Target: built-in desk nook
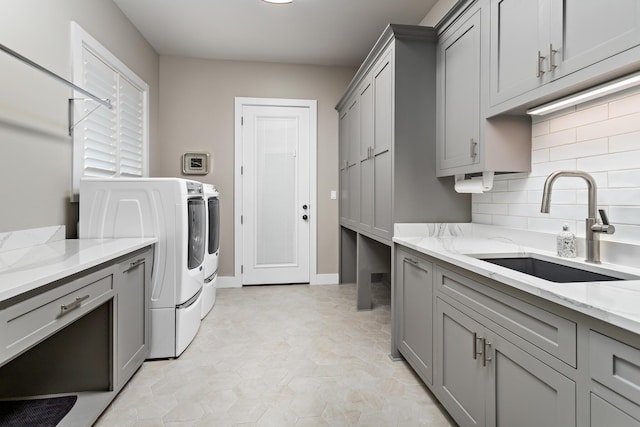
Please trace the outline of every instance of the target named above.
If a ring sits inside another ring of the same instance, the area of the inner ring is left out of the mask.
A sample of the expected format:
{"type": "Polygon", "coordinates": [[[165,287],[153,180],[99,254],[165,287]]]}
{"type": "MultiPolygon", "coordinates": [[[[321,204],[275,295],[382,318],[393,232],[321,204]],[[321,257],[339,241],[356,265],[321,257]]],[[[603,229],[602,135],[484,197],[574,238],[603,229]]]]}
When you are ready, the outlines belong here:
{"type": "Polygon", "coordinates": [[[149,355],[149,288],[155,238],[65,240],[64,232],[49,228],[0,234],[0,424],[39,420],[40,425],[91,426],[149,355]]]}

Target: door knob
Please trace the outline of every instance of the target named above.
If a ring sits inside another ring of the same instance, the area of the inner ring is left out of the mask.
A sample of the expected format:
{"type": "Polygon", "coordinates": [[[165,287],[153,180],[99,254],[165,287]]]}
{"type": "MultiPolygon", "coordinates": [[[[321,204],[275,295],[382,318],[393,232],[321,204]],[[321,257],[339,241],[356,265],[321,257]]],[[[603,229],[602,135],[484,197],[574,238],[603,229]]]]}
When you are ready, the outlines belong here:
{"type": "Polygon", "coordinates": [[[302,217],[303,220],[307,220],[308,219],[308,215],[304,214],[302,217]]]}

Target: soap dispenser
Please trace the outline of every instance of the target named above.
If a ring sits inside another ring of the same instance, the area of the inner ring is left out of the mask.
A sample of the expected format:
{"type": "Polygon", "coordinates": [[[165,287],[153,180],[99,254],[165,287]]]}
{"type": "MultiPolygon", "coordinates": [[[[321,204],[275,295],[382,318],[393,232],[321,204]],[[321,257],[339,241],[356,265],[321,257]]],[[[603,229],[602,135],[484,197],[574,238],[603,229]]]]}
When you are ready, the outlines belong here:
{"type": "Polygon", "coordinates": [[[572,258],[576,258],[576,238],[574,233],[570,232],[568,224],[565,223],[562,228],[562,230],[557,236],[557,254],[559,257],[572,258]]]}

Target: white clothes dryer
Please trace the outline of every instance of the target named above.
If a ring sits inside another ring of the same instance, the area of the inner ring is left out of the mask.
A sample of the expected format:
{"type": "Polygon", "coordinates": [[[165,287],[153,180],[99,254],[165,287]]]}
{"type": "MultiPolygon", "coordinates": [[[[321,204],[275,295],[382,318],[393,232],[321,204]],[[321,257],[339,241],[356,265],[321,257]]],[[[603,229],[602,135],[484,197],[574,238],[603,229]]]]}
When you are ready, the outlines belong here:
{"type": "Polygon", "coordinates": [[[79,238],[157,237],[152,273],[150,359],[178,357],[195,337],[200,326],[202,293],[204,278],[204,266],[206,214],[202,183],[179,178],[85,178],[80,181],[80,199],[79,238]]]}
{"type": "Polygon", "coordinates": [[[219,252],[219,228],[220,216],[219,193],[214,185],[208,184],[203,184],[204,195],[206,206],[207,215],[206,226],[206,247],[204,263],[204,278],[201,319],[203,319],[211,310],[215,304],[216,295],[218,262],[219,252]]]}

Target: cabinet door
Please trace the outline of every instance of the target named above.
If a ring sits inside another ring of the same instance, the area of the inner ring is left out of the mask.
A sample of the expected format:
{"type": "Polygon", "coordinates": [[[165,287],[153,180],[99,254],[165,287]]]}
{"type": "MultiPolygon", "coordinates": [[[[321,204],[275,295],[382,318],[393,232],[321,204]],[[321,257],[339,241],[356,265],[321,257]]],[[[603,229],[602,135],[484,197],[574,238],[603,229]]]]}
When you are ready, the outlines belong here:
{"type": "Polygon", "coordinates": [[[347,117],[349,133],[348,141],[349,141],[348,167],[349,193],[349,202],[348,223],[355,227],[359,223],[360,209],[359,197],[360,189],[360,175],[359,171],[360,165],[359,159],[360,139],[360,103],[357,96],[350,106],[347,117]]]}
{"type": "Polygon", "coordinates": [[[399,298],[401,302],[400,338],[399,347],[401,352],[428,385],[433,385],[433,264],[416,257],[412,256],[405,252],[400,251],[398,270],[399,274],[399,298]]]}
{"type": "Polygon", "coordinates": [[[539,56],[545,56],[549,43],[549,28],[551,16],[550,0],[491,0],[490,68],[491,82],[491,106],[531,90],[542,84],[546,77],[543,71],[547,69],[547,62],[539,56]]]}
{"type": "Polygon", "coordinates": [[[361,140],[360,147],[360,220],[359,224],[360,228],[366,231],[372,231],[373,223],[373,202],[374,192],[373,183],[374,179],[373,160],[374,132],[374,121],[373,88],[371,78],[367,78],[360,89],[360,136],[361,140]]]}
{"type": "Polygon", "coordinates": [[[435,378],[435,394],[444,406],[451,414],[458,424],[468,426],[485,426],[485,390],[488,377],[488,369],[482,369],[482,355],[477,353],[478,344],[485,331],[483,327],[469,317],[437,297],[436,302],[436,342],[435,346],[437,350],[435,378]]]}
{"type": "Polygon", "coordinates": [[[373,154],[374,168],[374,197],[373,201],[374,209],[374,233],[382,237],[390,239],[392,235],[392,213],[391,209],[392,195],[392,185],[391,152],[393,140],[393,50],[389,50],[378,62],[373,72],[374,104],[374,150],[373,154]]]}
{"type": "Polygon", "coordinates": [[[613,1],[591,0],[562,0],[553,3],[552,17],[554,21],[554,26],[552,30],[551,45],[557,52],[546,53],[553,55],[553,61],[558,67],[558,75],[565,75],[605,59],[640,44],[640,3],[636,0],[617,0],[613,1]]]}
{"type": "Polygon", "coordinates": [[[590,398],[590,427],[608,427],[617,426],[640,427],[640,421],[639,421],[594,393],[591,393],[590,398]]]}
{"type": "Polygon", "coordinates": [[[344,224],[348,223],[349,213],[349,183],[347,159],[348,155],[348,123],[347,121],[348,111],[340,112],[339,125],[339,155],[340,159],[339,170],[339,179],[340,197],[339,210],[340,222],[344,224]]]}
{"type": "Polygon", "coordinates": [[[438,145],[438,166],[439,170],[471,165],[479,162],[480,114],[480,81],[481,77],[480,38],[480,10],[478,10],[456,30],[441,42],[438,49],[439,96],[438,145]]]}
{"type": "Polygon", "coordinates": [[[487,337],[484,351],[488,360],[487,366],[490,372],[487,394],[487,425],[498,426],[541,427],[565,427],[576,426],[576,387],[574,382],[503,338],[491,333],[487,337]]]}
{"type": "Polygon", "coordinates": [[[117,376],[118,386],[124,385],[148,356],[149,348],[149,308],[148,304],[149,298],[148,288],[151,276],[151,259],[150,250],[119,264],[117,282],[117,309],[116,313],[117,319],[116,352],[117,376]]]}

